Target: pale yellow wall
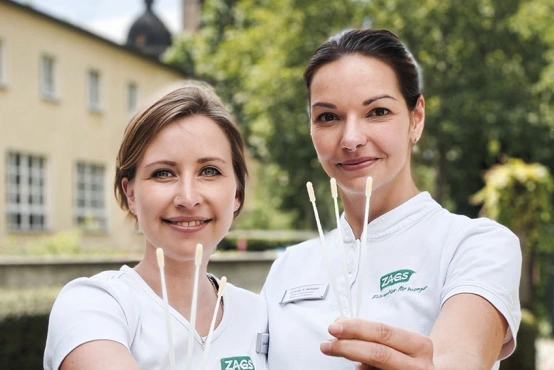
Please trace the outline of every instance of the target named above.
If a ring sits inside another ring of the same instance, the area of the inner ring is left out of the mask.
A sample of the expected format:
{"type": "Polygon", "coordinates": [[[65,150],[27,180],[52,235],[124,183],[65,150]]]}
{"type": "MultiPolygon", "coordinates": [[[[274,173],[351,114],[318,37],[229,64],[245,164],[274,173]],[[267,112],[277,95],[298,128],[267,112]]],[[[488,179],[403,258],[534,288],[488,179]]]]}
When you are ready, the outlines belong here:
{"type": "MultiPolygon", "coordinates": [[[[73,228],[73,174],[75,163],[81,161],[102,164],[106,169],[106,196],[109,203],[109,230],[107,235],[99,237],[106,243],[118,248],[138,238],[134,238],[131,223],[124,220],[123,214],[115,203],[112,190],[115,158],[124,129],[131,115],[127,112],[127,82],[134,81],[138,87],[139,102],[170,83],[183,79],[184,75],[174,70],[56,22],[0,1],[0,39],[6,43],[8,68],[7,86],[0,90],[0,243],[7,237],[19,237],[12,233],[8,234],[5,211],[5,168],[7,151],[12,150],[24,153],[42,155],[47,158],[47,172],[49,216],[49,234],[73,228]],[[39,59],[44,52],[56,59],[58,102],[46,101],[41,96],[39,88],[39,59]],[[87,105],[87,73],[90,68],[99,70],[102,77],[102,113],[90,112],[87,105]]],[[[19,235],[25,238],[29,235],[19,235]]]]}

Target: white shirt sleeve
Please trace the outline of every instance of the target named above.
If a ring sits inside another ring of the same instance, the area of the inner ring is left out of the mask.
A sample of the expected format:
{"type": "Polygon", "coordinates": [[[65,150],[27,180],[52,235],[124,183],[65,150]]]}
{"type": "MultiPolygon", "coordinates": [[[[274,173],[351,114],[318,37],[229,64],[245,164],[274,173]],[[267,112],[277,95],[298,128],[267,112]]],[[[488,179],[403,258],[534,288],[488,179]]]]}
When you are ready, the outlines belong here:
{"type": "Polygon", "coordinates": [[[139,313],[132,309],[132,292],[124,284],[116,280],[105,281],[92,278],[79,278],[67,284],[62,290],[55,301],[50,315],[47,339],[44,358],[44,369],[49,370],[57,370],[66,356],[74,349],[80,345],[93,340],[110,340],[118,342],[129,348],[134,336],[135,327],[139,313]],[[111,285],[119,284],[123,285],[114,290],[111,285]]]}
{"type": "Polygon", "coordinates": [[[441,304],[454,295],[462,293],[472,293],[481,296],[489,301],[505,318],[509,326],[501,352],[498,359],[503,359],[509,356],[515,348],[515,340],[521,319],[521,310],[519,298],[519,286],[521,274],[522,256],[518,238],[510,230],[495,222],[484,218],[472,220],[466,224],[448,241],[447,250],[444,257],[450,260],[447,267],[446,279],[441,296],[441,304]]]}

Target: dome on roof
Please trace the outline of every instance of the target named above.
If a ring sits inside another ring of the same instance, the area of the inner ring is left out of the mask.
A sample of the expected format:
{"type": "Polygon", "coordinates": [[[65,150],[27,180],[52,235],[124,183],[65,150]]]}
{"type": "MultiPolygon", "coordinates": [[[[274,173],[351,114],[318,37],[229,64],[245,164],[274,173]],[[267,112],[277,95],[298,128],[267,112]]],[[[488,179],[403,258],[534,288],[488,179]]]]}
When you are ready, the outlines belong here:
{"type": "Polygon", "coordinates": [[[147,55],[159,58],[162,54],[172,43],[172,35],[164,24],[154,13],[152,9],[153,0],[145,0],[146,10],[132,25],[129,30],[127,38],[126,46],[137,50],[147,55]]]}

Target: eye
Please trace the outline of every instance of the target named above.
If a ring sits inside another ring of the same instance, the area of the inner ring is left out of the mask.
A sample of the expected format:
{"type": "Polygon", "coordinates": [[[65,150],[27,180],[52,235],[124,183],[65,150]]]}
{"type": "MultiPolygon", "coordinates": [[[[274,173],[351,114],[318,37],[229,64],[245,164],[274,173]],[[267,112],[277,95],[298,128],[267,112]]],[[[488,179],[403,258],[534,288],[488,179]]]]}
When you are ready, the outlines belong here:
{"type": "Polygon", "coordinates": [[[157,178],[168,178],[172,176],[173,175],[170,171],[161,169],[163,170],[158,170],[153,173],[152,177],[157,178]]]}
{"type": "Polygon", "coordinates": [[[206,167],[202,169],[201,173],[202,175],[210,177],[219,175],[221,173],[217,168],[213,167],[206,167]]]}
{"type": "Polygon", "coordinates": [[[337,119],[337,116],[334,114],[327,112],[317,115],[316,122],[330,122],[337,119]]]}
{"type": "Polygon", "coordinates": [[[376,108],[372,110],[369,115],[372,116],[377,116],[379,117],[388,115],[391,112],[387,109],[385,108],[376,108]]]}

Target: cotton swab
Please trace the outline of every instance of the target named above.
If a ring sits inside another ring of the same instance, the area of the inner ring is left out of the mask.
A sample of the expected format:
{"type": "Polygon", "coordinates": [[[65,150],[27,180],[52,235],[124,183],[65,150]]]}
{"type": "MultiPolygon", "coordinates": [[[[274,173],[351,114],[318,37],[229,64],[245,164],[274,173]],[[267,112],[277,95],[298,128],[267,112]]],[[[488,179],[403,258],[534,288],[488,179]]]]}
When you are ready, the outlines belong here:
{"type": "Polygon", "coordinates": [[[213,316],[206,341],[206,346],[203,353],[202,366],[201,368],[202,370],[206,368],[209,350],[210,348],[216,321],[221,302],[222,296],[226,285],[227,279],[224,275],[220,281],[215,308],[213,316]]]}
{"type": "Polygon", "coordinates": [[[342,229],[340,225],[340,219],[338,203],[337,199],[338,197],[338,192],[336,179],[331,177],[330,182],[332,196],[334,203],[336,223],[337,223],[337,229],[339,233],[340,244],[342,256],[343,271],[346,287],[348,302],[348,308],[350,315],[354,315],[353,308],[352,297],[346,264],[346,254],[343,240],[342,229]]]}
{"type": "Polygon", "coordinates": [[[331,280],[332,289],[336,299],[340,314],[340,317],[345,317],[342,308],[340,301],[340,297],[338,291],[336,280],[330,262],[324,236],[321,225],[317,209],[315,202],[316,200],[314,191],[313,186],[311,182],[306,182],[307,189],[310,201],[312,204],[314,212],[323,252],[326,262],[328,270],[331,280]]]}
{"type": "Polygon", "coordinates": [[[361,236],[361,247],[360,259],[361,257],[360,265],[358,273],[358,278],[359,282],[358,285],[357,304],[357,308],[355,317],[359,319],[361,299],[363,288],[363,270],[364,270],[367,251],[366,242],[367,244],[367,228],[369,216],[369,208],[372,189],[372,177],[368,177],[366,180],[366,197],[364,215],[363,226],[363,230],[361,236]]]}
{"type": "Polygon", "coordinates": [[[190,370],[192,369],[193,356],[193,349],[195,329],[196,316],[197,306],[198,293],[199,273],[200,266],[202,259],[202,255],[203,249],[202,244],[197,244],[196,248],[195,261],[194,283],[193,288],[192,303],[191,305],[190,328],[188,345],[187,360],[187,369],[190,370]]]}
{"type": "Polygon", "coordinates": [[[162,297],[164,302],[165,314],[166,329],[168,338],[169,354],[170,366],[171,370],[175,370],[176,368],[175,356],[174,349],[172,332],[170,323],[169,306],[167,290],[164,269],[165,266],[163,248],[157,248],[156,253],[157,257],[157,261],[160,273],[160,277],[162,290],[162,297]]]}

